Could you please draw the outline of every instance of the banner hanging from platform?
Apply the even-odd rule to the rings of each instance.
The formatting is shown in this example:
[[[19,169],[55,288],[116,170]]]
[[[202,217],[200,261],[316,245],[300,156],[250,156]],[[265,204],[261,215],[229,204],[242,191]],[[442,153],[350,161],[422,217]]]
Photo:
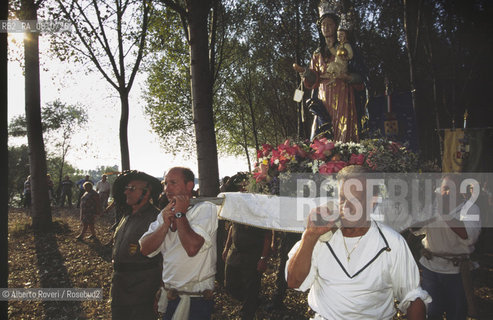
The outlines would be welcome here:
[[[444,129],[444,146],[442,162],[442,172],[489,172],[493,171],[493,128],[472,128],[470,129]]]

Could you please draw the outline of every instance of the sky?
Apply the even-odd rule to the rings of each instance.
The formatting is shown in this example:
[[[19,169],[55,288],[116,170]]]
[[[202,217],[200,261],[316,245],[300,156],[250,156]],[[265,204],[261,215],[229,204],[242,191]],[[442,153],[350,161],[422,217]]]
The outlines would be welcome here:
[[[100,166],[112,166],[117,165],[121,168],[119,137],[120,102],[117,91],[97,72],[86,74],[83,66],[79,64],[61,62],[54,58],[49,58],[47,54],[47,45],[40,36],[40,58],[41,106],[58,98],[66,104],[77,104],[87,109],[89,119],[89,123],[87,127],[74,135],[72,148],[67,156],[67,161],[75,167],[84,170],[95,169]],[[188,166],[197,176],[198,172],[196,157],[173,156],[165,152],[160,146],[158,136],[152,132],[148,119],[144,112],[144,100],[142,95],[145,78],[145,74],[139,73],[130,93],[130,112],[128,128],[129,135],[130,163],[130,168],[143,171],[157,177],[163,177],[164,172],[172,166]],[[24,78],[19,61],[8,61],[8,117],[10,122],[12,117],[25,114],[24,95]],[[219,155],[219,176],[232,175],[239,171],[248,171],[246,158]],[[27,138],[9,138],[9,145],[27,144]],[[18,43],[22,41],[21,34],[9,34],[9,40],[15,39]],[[18,57],[20,50],[15,50],[10,52],[11,58]],[[88,147],[81,148],[85,141],[89,141]]]

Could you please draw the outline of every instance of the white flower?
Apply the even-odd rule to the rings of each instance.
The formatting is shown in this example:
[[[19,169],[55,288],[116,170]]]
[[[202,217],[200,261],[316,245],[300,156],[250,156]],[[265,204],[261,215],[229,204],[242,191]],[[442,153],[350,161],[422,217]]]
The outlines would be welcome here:
[[[314,160],[312,164],[312,172],[314,173],[318,173],[319,171],[319,166],[321,165],[322,161],[318,160]]]
[[[276,159],[274,162],[274,164],[278,165],[279,163],[279,159]]]

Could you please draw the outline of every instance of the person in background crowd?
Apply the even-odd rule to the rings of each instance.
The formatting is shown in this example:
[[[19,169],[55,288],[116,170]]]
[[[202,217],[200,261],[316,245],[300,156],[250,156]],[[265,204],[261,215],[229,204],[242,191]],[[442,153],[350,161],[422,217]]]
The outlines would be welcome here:
[[[24,181],[24,192],[23,190],[24,196],[24,208],[28,208],[27,209],[31,208],[31,176],[27,176],[26,181]]]
[[[107,177],[104,173],[101,180],[96,183],[96,187],[95,188],[98,193],[100,197],[102,208],[105,209],[108,205],[108,200],[110,193],[110,184],[107,180]]]
[[[78,198],[77,207],[78,209],[80,207],[80,203],[82,195],[86,192],[83,186],[84,183],[87,182],[91,182],[92,185],[93,183],[90,179],[89,175],[86,175],[84,178],[77,181],[76,185],[78,186],[79,190],[79,194]]]
[[[259,295],[260,291],[262,274],[266,271],[272,239],[274,233],[270,230],[266,230],[237,223],[232,223],[229,228],[227,239],[222,254],[222,259],[226,263],[225,270],[225,287],[232,296],[242,302],[242,307],[240,311],[240,315],[241,319],[253,319],[257,310],[260,305]],[[244,191],[244,185],[247,178],[244,173],[238,173],[224,182],[222,192],[233,192]]]
[[[229,229],[228,236],[222,257],[226,264],[225,269],[225,287],[232,296],[242,302],[242,307],[240,313],[241,319],[254,319],[257,310],[260,304],[259,296],[261,284],[261,277],[267,268],[267,262],[269,258],[273,232],[270,230],[265,230],[237,223],[232,223]]]
[[[30,175],[28,176],[27,176],[26,180],[24,183],[23,196],[24,194],[24,206],[26,209],[30,209],[31,207],[31,179]]]
[[[69,179],[71,178],[67,175],[66,175],[63,180],[61,184],[61,193],[60,206],[64,208],[65,199],[67,199],[67,203],[69,208],[72,208],[72,189],[74,185],[74,183]]]
[[[80,209],[81,230],[80,234],[75,238],[78,240],[82,240],[87,229],[89,229],[91,233],[90,239],[97,239],[94,225],[96,216],[101,213],[100,200],[98,194],[93,189],[93,184],[87,180],[83,185],[85,192],[81,198]]]

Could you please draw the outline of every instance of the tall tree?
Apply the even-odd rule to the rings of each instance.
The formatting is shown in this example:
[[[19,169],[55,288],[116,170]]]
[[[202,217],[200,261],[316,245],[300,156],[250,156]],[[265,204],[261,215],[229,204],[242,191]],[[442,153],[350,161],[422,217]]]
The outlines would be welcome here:
[[[316,17],[316,4],[306,4],[296,0],[283,0],[282,3],[267,3],[260,1],[224,1],[214,9],[217,24],[211,30],[208,38],[216,40],[213,52],[216,54],[213,77],[213,106],[217,145],[220,152],[237,155],[243,154],[249,163],[252,151],[262,143],[278,143],[289,137],[297,137],[297,106],[292,100],[292,94],[297,84],[296,75],[291,66],[295,59],[301,59],[306,64],[315,45],[311,28]],[[190,75],[183,67],[183,58],[187,55],[183,43],[176,30],[181,21],[165,11],[157,24],[158,28],[152,27],[151,51],[155,54],[157,62],[151,62],[146,95],[147,109],[155,130],[169,149],[194,137],[187,130],[187,123],[192,123],[192,117],[186,112],[190,91],[183,88]],[[305,121],[310,121],[307,110],[305,110]],[[291,41],[297,33],[298,41]],[[192,143],[183,143],[186,147]]]
[[[39,33],[35,32],[25,33],[24,44],[25,66],[25,109],[27,128],[31,182],[32,208],[32,222],[35,229],[42,231],[48,230],[52,221],[47,182],[46,176],[47,172],[46,156],[42,132],[40,96],[39,50]],[[37,11],[42,1],[26,0],[21,0],[21,9],[22,19],[34,21],[37,20]]]
[[[93,65],[119,94],[121,105],[121,114],[119,132],[122,170],[130,170],[130,163],[128,142],[129,94],[140,66],[144,52],[151,9],[150,1],[146,0],[81,1],[71,0],[56,0],[58,7],[51,8],[54,17],[61,15],[72,23],[76,32],[68,34],[65,38],[59,36],[51,38],[56,51],[61,59],[72,57],[77,60],[90,60]]]
[[[219,191],[219,179],[216,138],[214,127],[213,110],[212,106],[213,100],[212,92],[213,84],[213,77],[211,71],[211,67],[214,63],[214,55],[209,56],[209,50],[213,45],[209,46],[208,18],[212,7],[217,0],[185,0],[184,5],[178,1],[168,0],[161,0],[161,2],[171,9],[177,12],[181,17],[189,45],[190,53],[190,64],[192,109],[195,132],[197,152],[200,194],[204,196],[215,196]]]

